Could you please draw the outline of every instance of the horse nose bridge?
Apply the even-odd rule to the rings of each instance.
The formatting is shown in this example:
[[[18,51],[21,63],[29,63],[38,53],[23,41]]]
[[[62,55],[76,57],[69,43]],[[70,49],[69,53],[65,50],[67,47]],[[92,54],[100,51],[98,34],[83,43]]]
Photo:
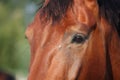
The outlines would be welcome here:
[[[49,64],[48,67],[46,75],[46,80],[57,80],[57,78],[60,78],[60,80],[65,80],[63,79],[70,80],[75,80],[77,74],[79,69],[81,66],[81,61],[78,56],[72,55],[74,54],[66,53],[68,52],[63,49],[64,48],[59,49],[59,47],[55,48],[51,51],[46,53],[49,55],[46,59],[47,59],[47,63]],[[52,75],[50,74],[53,73]]]
[[[31,79],[32,80],[36,79],[36,77],[40,77],[41,80],[43,80],[43,77],[45,77],[45,75],[49,67],[53,57],[55,56],[56,47],[47,47],[43,48],[39,47],[40,48],[37,48],[34,58],[33,62],[32,60],[31,68],[29,76]],[[36,75],[39,74],[41,75]],[[33,76],[35,77],[32,77]]]
[[[67,79],[68,80],[73,80],[75,79],[78,72],[78,68],[79,69],[81,65],[81,61],[78,56],[72,56],[74,54],[67,53],[65,49],[64,49],[62,44],[62,49],[60,44],[61,44],[61,43],[58,44],[55,45],[57,46],[49,46],[42,48],[40,47],[38,48],[34,59],[35,59],[32,65],[31,72],[32,73],[31,76],[33,76],[33,75],[36,77],[42,79],[40,80],[44,80],[44,79],[45,77],[46,79],[45,80],[52,80],[56,80],[57,77],[63,76],[61,80]],[[51,73],[55,73],[53,74],[51,76]],[[35,75],[36,74],[40,74],[39,75]],[[48,79],[50,77],[52,78]],[[34,78],[30,79],[32,80]],[[69,56],[70,54],[71,56]]]

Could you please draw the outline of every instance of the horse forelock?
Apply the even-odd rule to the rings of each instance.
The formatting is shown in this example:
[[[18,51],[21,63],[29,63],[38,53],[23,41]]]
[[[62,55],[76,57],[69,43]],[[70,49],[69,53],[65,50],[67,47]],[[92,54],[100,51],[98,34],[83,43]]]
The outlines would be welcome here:
[[[69,7],[72,7],[73,1],[74,0],[45,0],[45,1],[42,8],[40,10],[40,17],[44,18],[44,20],[45,22],[51,20],[52,20],[52,23],[59,21],[64,17]]]

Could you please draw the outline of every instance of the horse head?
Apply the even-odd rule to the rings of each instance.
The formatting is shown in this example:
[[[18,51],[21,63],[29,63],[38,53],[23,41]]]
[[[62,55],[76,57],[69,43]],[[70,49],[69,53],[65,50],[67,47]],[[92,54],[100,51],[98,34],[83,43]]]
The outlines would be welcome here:
[[[116,27],[119,22],[118,14],[118,10],[115,6],[113,0],[108,1],[106,0],[52,0],[45,0],[42,7],[37,13],[33,22],[29,26],[26,31],[26,35],[29,41],[31,48],[31,62],[30,67],[29,80],[119,80],[120,78],[119,74],[120,70],[120,49],[119,51],[120,45],[120,39],[118,33],[118,28],[116,28]]]

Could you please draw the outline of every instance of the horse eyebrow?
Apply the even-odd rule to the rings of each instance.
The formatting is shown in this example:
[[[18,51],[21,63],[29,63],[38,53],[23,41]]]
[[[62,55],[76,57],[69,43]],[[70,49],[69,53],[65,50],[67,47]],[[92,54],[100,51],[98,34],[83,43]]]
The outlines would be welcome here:
[[[43,17],[45,22],[51,20],[52,20],[53,23],[56,22],[60,21],[65,15],[69,7],[72,7],[73,1],[74,0],[48,0],[50,1],[46,4],[48,5],[43,6],[40,11],[40,16],[42,19]]]

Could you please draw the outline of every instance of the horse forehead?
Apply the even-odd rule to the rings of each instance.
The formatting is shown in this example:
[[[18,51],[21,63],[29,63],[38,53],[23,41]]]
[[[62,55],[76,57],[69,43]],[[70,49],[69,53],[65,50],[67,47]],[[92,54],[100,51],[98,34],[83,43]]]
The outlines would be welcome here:
[[[89,26],[94,24],[95,21],[97,21],[99,13],[99,8],[98,7],[97,0],[74,0],[76,1],[74,5],[74,10],[76,14],[78,21],[83,22],[85,24],[89,25]]]
[[[76,17],[78,18],[78,22],[86,24],[89,26],[92,26],[95,22],[96,19],[95,19],[98,13],[97,5],[96,0],[74,0],[75,2],[76,3],[72,6],[75,7],[77,12],[75,13],[77,14]],[[35,33],[40,31],[38,30],[42,30],[42,32],[44,27],[42,27],[40,19],[40,13],[38,12],[35,17],[34,21],[33,22],[31,26],[30,24],[30,26],[27,30],[27,34],[25,35],[28,35],[28,38],[33,32],[32,33],[33,29],[36,29],[36,32]],[[66,31],[64,30],[68,28],[65,27],[69,27],[69,25],[73,24],[75,20],[74,19],[75,16],[71,16],[71,12],[69,12],[69,9],[67,13],[66,11],[68,18],[67,17],[65,21],[63,19],[63,21],[65,24],[65,26],[63,27],[59,25],[54,26],[56,27],[59,26],[61,27],[57,27],[60,29],[55,29],[58,30],[60,33]],[[50,0],[46,0],[44,1],[48,3],[49,1]],[[82,5],[84,6],[81,6]]]

